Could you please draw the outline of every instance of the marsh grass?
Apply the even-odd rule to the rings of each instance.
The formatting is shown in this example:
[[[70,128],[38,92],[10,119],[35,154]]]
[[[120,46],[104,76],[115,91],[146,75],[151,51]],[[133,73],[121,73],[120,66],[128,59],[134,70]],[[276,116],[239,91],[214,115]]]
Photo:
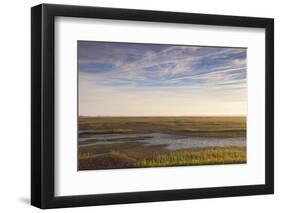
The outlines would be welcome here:
[[[136,167],[155,167],[176,166],[201,165],[224,164],[229,164],[246,163],[246,152],[245,148],[231,147],[225,148],[213,147],[215,148],[198,149],[184,150],[172,152],[168,154],[162,154],[158,155],[155,159],[151,160],[144,160],[136,163]]]
[[[129,150],[119,151],[113,149],[106,153],[95,154],[93,153],[87,152],[79,155],[79,170],[100,169],[125,168],[157,167],[176,166],[206,165],[219,164],[239,164],[246,163],[246,148],[232,147],[227,147],[197,148],[174,151],[167,151],[158,147],[159,148],[153,147],[151,149],[145,148],[137,148],[133,150]]]
[[[216,147],[202,148],[182,149],[174,151],[169,151],[165,145],[148,145],[142,142],[124,138],[121,142],[93,144],[98,141],[92,140],[87,141],[89,146],[79,146],[78,153],[78,162],[79,170],[112,169],[126,168],[147,167],[182,166],[221,164],[229,164],[246,163],[246,147]],[[177,134],[185,136],[215,137],[217,138],[246,137],[246,117],[79,117],[79,138],[84,138],[94,134],[118,134],[153,133],[155,132],[160,133]],[[82,143],[87,144],[87,142]]]
[[[133,133],[144,133],[159,132],[163,133],[184,134],[199,136],[220,137],[227,137],[246,136],[246,117],[187,117],[181,116],[183,117],[79,117],[79,130],[86,130],[90,132],[86,133],[80,133],[81,138],[85,134],[91,133],[98,134]]]

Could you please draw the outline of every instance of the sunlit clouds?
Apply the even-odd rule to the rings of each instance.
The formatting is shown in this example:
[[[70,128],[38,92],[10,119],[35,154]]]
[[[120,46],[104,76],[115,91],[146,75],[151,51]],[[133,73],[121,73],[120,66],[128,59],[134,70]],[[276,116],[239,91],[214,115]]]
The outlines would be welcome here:
[[[99,42],[78,41],[78,61],[79,83],[79,115],[96,116],[158,116],[233,115],[246,115],[247,102],[246,61],[246,49],[242,48],[229,48],[207,47],[143,44]]]

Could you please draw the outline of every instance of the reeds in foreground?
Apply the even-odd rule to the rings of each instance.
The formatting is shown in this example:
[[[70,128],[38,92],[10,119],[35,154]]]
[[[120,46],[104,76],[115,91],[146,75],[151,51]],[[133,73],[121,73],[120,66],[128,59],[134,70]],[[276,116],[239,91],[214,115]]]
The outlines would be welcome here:
[[[223,164],[229,164],[242,163],[246,163],[246,149],[237,147],[229,147],[225,148],[221,147],[213,147],[215,148],[196,149],[176,151],[172,152],[168,154],[164,154],[158,155],[155,159],[151,160],[143,160],[137,163],[136,167],[152,167],[175,166],[200,165]]]

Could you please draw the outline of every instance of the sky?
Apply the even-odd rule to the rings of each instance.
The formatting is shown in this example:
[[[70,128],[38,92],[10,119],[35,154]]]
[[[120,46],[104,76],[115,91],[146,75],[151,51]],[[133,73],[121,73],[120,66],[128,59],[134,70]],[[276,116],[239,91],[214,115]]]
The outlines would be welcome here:
[[[247,48],[211,47],[179,45],[157,44],[124,43],[110,42],[78,41],[78,62],[79,84],[79,116],[86,116],[235,116],[246,115],[247,109],[247,82],[246,78],[247,72],[246,56]]]

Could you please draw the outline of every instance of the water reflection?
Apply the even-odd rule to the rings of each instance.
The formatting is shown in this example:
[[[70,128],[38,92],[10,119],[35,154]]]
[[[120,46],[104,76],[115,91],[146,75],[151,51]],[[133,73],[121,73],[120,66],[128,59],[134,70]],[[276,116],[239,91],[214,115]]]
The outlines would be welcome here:
[[[147,146],[152,145],[166,145],[166,148],[170,150],[175,150],[189,148],[195,148],[218,147],[226,147],[230,146],[245,147],[246,145],[246,137],[204,137],[181,135],[172,134],[156,133],[148,133],[146,134],[88,134],[85,136],[79,138],[79,146],[91,146],[97,144],[106,144],[126,142],[138,142],[142,143]]]

